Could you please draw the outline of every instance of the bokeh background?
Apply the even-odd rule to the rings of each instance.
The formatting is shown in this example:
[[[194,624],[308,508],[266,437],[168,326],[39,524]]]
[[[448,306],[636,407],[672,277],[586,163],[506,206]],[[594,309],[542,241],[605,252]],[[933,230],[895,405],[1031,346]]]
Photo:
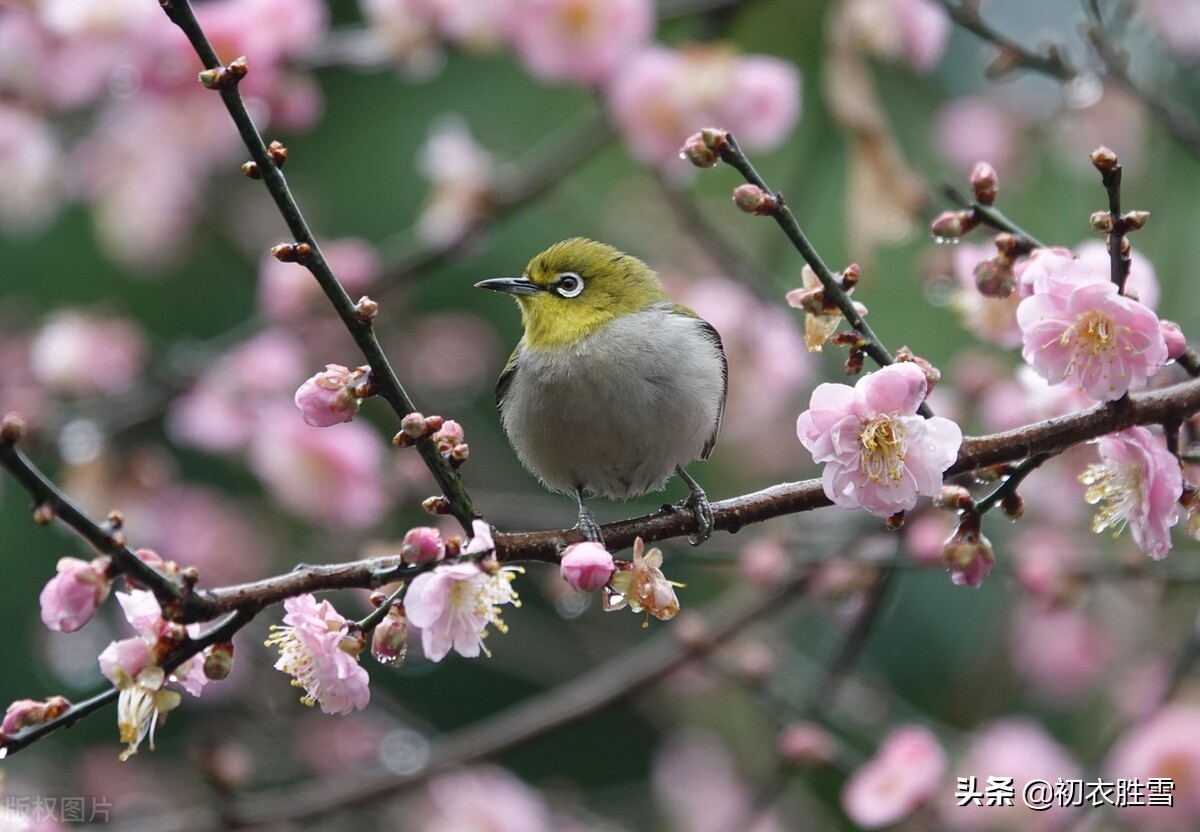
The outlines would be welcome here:
[[[493,20],[488,3],[213,0],[196,5],[223,58],[251,57],[246,92],[267,136],[288,146],[287,177],[348,291],[380,301],[379,334],[419,406],[462,423],[472,454],[462,473],[480,511],[501,531],[572,525],[573,501],[546,493],[522,470],[499,429],[491,388],[520,332],[516,308],[473,282],[519,272],[532,255],[566,236],[593,236],[643,258],[724,336],[733,381],[721,445],[696,474],[714,500],[817,474],[793,427],[815,383],[842,378],[843,349],[805,350],[802,315],[782,299],[801,284],[801,260],[771,220],[738,213],[728,196],[739,180],[728,167],[699,172],[668,152],[710,121],[751,136],[752,158],[834,269],[858,261],[870,323],[892,349],[905,344],[944,371],[934,406],[975,434],[1024,424],[1079,406],[1015,373],[1021,356],[1003,336],[1013,311],[974,292],[970,269],[995,252],[982,232],[958,246],[934,244],[927,225],[980,159],[998,170],[1003,212],[1048,245],[1097,247],[1087,217],[1107,204],[1087,154],[1100,143],[1116,149],[1125,168],[1124,203],[1154,217],[1132,240],[1160,289],[1159,312],[1193,333],[1200,321],[1192,280],[1200,261],[1194,210],[1200,163],[1131,92],[1110,82],[1080,31],[1092,19],[1082,5],[1015,0],[982,4],[986,21],[1032,50],[1057,41],[1080,74],[1067,84],[1020,69],[990,81],[997,49],[951,23],[933,0],[661,0],[652,37],[664,51],[644,60],[636,3],[574,3],[620,60],[572,49],[549,2],[518,2]],[[479,766],[325,816],[288,821],[298,828],[344,828],[362,822],[411,829],[863,829],[844,784],[897,727],[923,725],[945,749],[942,768],[921,747],[907,766],[937,783],[909,806],[904,775],[871,797],[910,829],[1196,828],[1200,821],[1200,710],[1189,675],[1200,575],[1196,546],[1180,527],[1169,559],[1153,564],[1128,539],[1094,536],[1078,475],[1096,452],[1082,447],[1029,478],[1024,519],[987,518],[998,564],[980,589],[953,586],[938,559],[954,519],[930,509],[912,513],[902,533],[833,509],[719,535],[697,551],[676,540],[663,547],[686,613],[779,585],[800,570],[813,570],[804,595],[660,684]],[[238,172],[245,155],[217,98],[194,83],[195,56],[150,0],[108,2],[0,1],[0,411],[22,411],[31,427],[26,450],[95,516],[122,509],[130,542],[199,569],[208,587],[264,577],[293,567],[393,552],[435,487],[415,455],[390,449],[395,417],[372,401],[351,425],[307,430],[289,399],[298,384],[326,363],[359,364],[351,343],[300,267],[275,263],[265,252],[287,234],[264,189]],[[447,736],[548,691],[696,620],[650,623],[569,592],[553,569],[534,563],[517,583],[524,606],[505,612],[510,633],[490,636],[491,658],[426,662],[416,642],[402,668],[373,667],[370,709],[344,718],[305,709],[263,645],[267,619],[240,634],[235,674],[170,716],[154,751],[120,763],[112,708],[3,762],[5,800],[38,795],[102,800],[114,820],[151,829],[209,823],[226,800],[290,786],[314,793],[358,772],[416,774]],[[25,493],[1,481],[0,701],[62,693],[77,700],[103,687],[94,657],[128,629],[113,603],[78,634],[47,633],[35,599],[58,559],[84,550],[66,531],[33,526]],[[1191,112],[1199,101],[1200,20],[1188,2],[1098,3],[1110,36],[1128,52],[1137,83]],[[956,776],[1066,778],[1144,778],[1143,764],[1176,779],[1176,809],[1025,812],[953,806]],[[654,500],[593,506],[602,520],[634,516],[686,495],[676,482]],[[820,755],[820,734],[782,733],[791,757],[830,757],[805,766],[778,753],[781,731],[802,721],[826,731],[835,751]],[[365,592],[332,596],[350,617],[366,612]]]

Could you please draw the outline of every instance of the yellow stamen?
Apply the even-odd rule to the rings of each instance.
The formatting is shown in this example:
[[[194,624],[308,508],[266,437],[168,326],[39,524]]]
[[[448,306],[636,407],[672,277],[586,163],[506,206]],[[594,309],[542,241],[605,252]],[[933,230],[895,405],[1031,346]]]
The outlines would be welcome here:
[[[903,423],[888,414],[881,414],[865,424],[860,435],[862,450],[860,470],[871,481],[882,482],[885,475],[894,483],[899,481],[903,475],[906,450],[905,438],[908,430]]]

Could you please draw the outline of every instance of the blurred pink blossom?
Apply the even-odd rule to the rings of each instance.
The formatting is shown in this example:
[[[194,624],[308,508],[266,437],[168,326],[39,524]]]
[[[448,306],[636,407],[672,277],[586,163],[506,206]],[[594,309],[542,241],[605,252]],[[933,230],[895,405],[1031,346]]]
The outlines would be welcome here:
[[[308,270],[295,264],[284,263],[267,253],[260,260],[258,276],[258,305],[268,320],[277,323],[298,323],[314,311],[327,312],[328,302],[318,283]],[[348,294],[356,298],[364,292],[377,280],[382,267],[380,255],[368,241],[357,238],[340,238],[321,243],[322,253]]]
[[[370,697],[368,672],[358,663],[359,640],[349,633],[349,624],[326,599],[319,602],[309,593],[284,600],[285,614],[282,626],[272,625],[273,633],[266,643],[279,649],[280,657],[273,667],[294,677],[295,683],[306,691],[302,701],[309,705],[318,703],[323,713],[344,715],[365,708]]]
[[[968,174],[978,162],[985,161],[992,165],[1002,177],[1019,175],[1024,155],[1024,140],[1023,127],[1014,115],[998,101],[980,96],[953,99],[942,105],[934,117],[933,139],[940,156],[962,174]]]
[[[774,536],[763,535],[755,537],[743,546],[738,555],[738,567],[743,578],[753,585],[765,589],[773,588],[789,571],[791,566],[791,556],[782,541]]]
[[[1054,604],[1064,600],[1081,581],[1077,573],[1093,559],[1091,549],[1082,547],[1075,532],[1056,522],[1033,523],[1026,521],[1014,538],[1011,548],[1014,558],[1014,568],[1017,581],[1031,597],[1045,603]]]
[[[715,126],[732,132],[747,151],[773,150],[789,135],[800,113],[800,75],[794,64],[764,56],[742,57],[722,46],[695,45],[676,50],[652,45],[623,62],[607,89],[607,100],[613,119],[637,158],[682,176],[689,168],[678,160],[681,145],[698,129]]]
[[[55,216],[64,195],[63,168],[63,153],[54,130],[46,121],[33,113],[6,101],[0,101],[0,226],[19,231],[39,230]]]
[[[75,310],[63,310],[53,314],[39,329],[30,346],[30,362],[36,379],[60,393],[76,396],[85,396],[120,393],[132,387],[140,378],[146,359],[146,348],[144,336],[134,323],[124,318],[92,315]]]
[[[850,0],[846,7],[850,23],[858,39],[869,52],[878,57],[892,61],[904,60],[920,73],[929,72],[938,64],[945,50],[951,27],[951,22],[945,10],[932,0]]]
[[[500,45],[503,35],[505,17],[512,14],[511,5],[513,0],[425,0],[431,8],[439,30],[443,37],[469,50],[476,51],[490,51]]]
[[[899,363],[863,376],[854,386],[826,383],[816,387],[809,408],[798,417],[797,433],[817,464],[824,464],[823,483],[826,495],[844,509],[862,507],[882,518],[915,507],[919,495],[934,496],[941,488],[943,471],[955,460],[962,440],[961,428],[943,417],[922,418],[915,413],[925,397],[927,382],[924,372],[913,363]]]
[[[1091,527],[1098,533],[1112,528],[1118,533],[1128,524],[1134,540],[1142,550],[1155,559],[1164,559],[1171,549],[1170,529],[1178,522],[1180,514],[1178,504],[1183,488],[1182,474],[1179,461],[1154,434],[1144,427],[1136,426],[1097,440],[1101,463],[1091,465],[1079,479],[1088,487],[1085,498],[1089,504],[1103,503]]]
[[[1140,303],[1152,310],[1157,308],[1160,295],[1160,289],[1153,263],[1137,248],[1132,248],[1131,253],[1131,265],[1125,288],[1125,294],[1135,297]],[[1100,240],[1090,239],[1075,247],[1075,257],[1091,266],[1096,275],[1106,280],[1110,279],[1111,260],[1106,244]]]
[[[422,832],[557,832],[562,828],[553,818],[541,795],[504,769],[496,766],[477,766],[456,769],[432,779],[426,787],[425,801],[418,829]]]
[[[1016,292],[1002,298],[983,295],[976,286],[975,269],[980,263],[995,257],[997,253],[995,245],[964,243],[955,246],[952,253],[954,277],[959,285],[949,300],[949,307],[960,316],[964,327],[973,335],[984,341],[1006,348],[1018,346],[1023,338],[1016,319],[1016,310],[1021,299]]]
[[[276,396],[281,400],[292,393],[304,375],[306,362],[301,344],[295,337],[280,330],[266,330],[220,356],[190,390],[172,404],[167,417],[167,429],[175,441],[213,452],[231,452],[243,448],[254,434],[263,415],[262,403],[265,397]],[[288,419],[295,422],[293,410]]]
[[[1128,806],[1120,811],[1139,830],[1182,832],[1196,829],[1200,821],[1200,707],[1194,702],[1179,702],[1165,707],[1156,714],[1129,729],[1114,745],[1105,764],[1105,776],[1110,779],[1140,780],[1144,787],[1153,778],[1168,778],[1173,781],[1172,806]]]
[[[1083,391],[1069,385],[1052,385],[1027,365],[1018,366],[1013,375],[990,386],[981,397],[979,408],[981,421],[986,430],[999,432],[1079,411],[1095,405],[1095,401]]]
[[[655,24],[653,0],[510,0],[511,8],[507,17],[507,35],[522,64],[537,79],[551,82],[602,83],[618,68],[625,58],[651,37]]]
[[[329,430],[307,426],[291,411],[276,411],[264,416],[250,444],[249,467],[263,482],[273,497],[286,509],[314,524],[329,523],[350,528],[369,528],[381,519],[389,503],[381,471],[385,450],[382,440],[371,427],[357,422],[340,425]]]
[[[74,632],[91,620],[99,606],[107,597],[112,585],[107,573],[110,560],[106,557],[98,558],[90,562],[71,557],[60,558],[56,568],[56,574],[45,586],[39,595],[39,604],[43,623],[51,630],[63,632]]]
[[[1047,607],[1041,604],[1022,603],[1014,610],[1010,640],[1010,647],[1014,670],[1039,696],[1052,703],[1068,705],[1092,688],[1100,681],[1114,656],[1115,645],[1101,623],[1080,610],[1068,607]]]
[[[421,173],[431,184],[431,191],[416,222],[417,235],[427,244],[438,247],[448,247],[464,242],[476,231],[489,213],[494,166],[491,156],[472,136],[465,121],[456,116],[446,116],[435,122],[427,140],[419,152],[418,167]]]
[[[977,791],[985,791],[989,777],[1013,778],[1016,789],[1033,780],[1043,780],[1052,783],[1083,777],[1079,767],[1042,727],[1031,720],[1005,719],[987,724],[976,732],[963,758],[952,766],[956,778],[975,778]],[[1044,812],[1027,808],[1017,796],[1012,806],[983,806],[970,803],[960,806],[952,791],[947,789],[941,802],[941,820],[952,832],[1055,832],[1067,828],[1077,809],[1052,804]]]
[[[1081,102],[1084,106],[1068,106],[1052,114],[1048,125],[1054,148],[1065,164],[1074,169],[1080,176],[1095,177],[1095,170],[1090,160],[1090,154],[1097,146],[1104,145],[1116,151],[1127,176],[1140,170],[1146,155],[1146,112],[1135,98],[1114,85],[1110,84],[1097,90],[1099,96],[1093,101],[1089,95]],[[1077,81],[1085,91],[1090,93],[1089,86],[1098,83],[1094,75],[1080,77]],[[1066,86],[1069,105],[1072,87]]]
[[[486,572],[475,562],[465,561],[457,564],[443,564],[414,578],[405,596],[404,603],[411,624],[421,628],[423,650],[429,661],[440,662],[452,648],[464,657],[473,658],[483,653],[491,655],[482,641],[489,625],[494,625],[501,633],[507,630],[501,618],[500,605],[517,602],[517,597],[511,586],[516,572],[511,568],[502,568],[493,573]]]
[[[1168,50],[1177,58],[1187,62],[1193,62],[1200,59],[1200,6],[1190,0],[1142,0],[1138,7],[1147,17],[1152,27],[1162,39]]]
[[[1118,294],[1116,285],[1100,278],[1083,260],[1073,260],[1045,270],[1036,269],[1033,263],[1025,270],[1022,281],[1032,283],[1033,294],[1022,300],[1016,316],[1023,333],[1023,358],[1051,385],[1070,381],[1098,400],[1119,400],[1129,389],[1138,389],[1167,361],[1166,346],[1155,315],[1148,307]]]
[[[922,566],[933,566],[942,564],[943,552],[947,538],[953,533],[956,524],[954,513],[936,509],[918,511],[906,518],[902,531],[904,538],[905,551],[912,560]]]
[[[397,364],[403,367],[403,378],[434,401],[444,402],[448,396],[462,397],[476,393],[485,385],[490,385],[499,371],[497,361],[503,354],[501,340],[491,323],[479,315],[464,311],[444,311],[421,315],[405,327],[393,352]]]
[[[938,740],[928,729],[920,726],[906,726],[891,733],[881,744],[874,757],[851,774],[842,792],[842,806],[852,821],[866,829],[877,829],[891,825],[907,817],[923,805],[936,793],[946,769],[945,754]]]

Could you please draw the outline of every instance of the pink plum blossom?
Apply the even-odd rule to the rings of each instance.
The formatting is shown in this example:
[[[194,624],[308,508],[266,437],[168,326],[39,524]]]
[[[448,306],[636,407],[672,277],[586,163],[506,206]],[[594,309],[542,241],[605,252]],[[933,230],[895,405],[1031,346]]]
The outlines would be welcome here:
[[[439,71],[444,63],[444,55],[440,45],[436,12],[429,0],[358,0],[358,6],[366,22],[373,40],[368,49],[369,56],[393,61],[403,73],[412,78],[427,78]]]
[[[630,53],[650,38],[655,24],[653,0],[511,0],[510,13],[506,16],[508,37],[523,65],[534,77],[544,81],[595,84],[605,81]]]
[[[474,394],[485,386],[492,383],[500,368],[494,363],[495,357],[503,354],[501,339],[492,324],[477,314],[460,311],[446,311],[423,315],[410,323],[395,342],[397,346],[392,351],[398,365],[403,368],[402,377],[418,390],[427,393],[430,400],[442,402]]]
[[[310,313],[319,310],[323,314],[328,308],[328,303],[318,283],[308,271],[293,264],[284,263],[267,253],[260,261],[258,275],[258,305],[267,319],[277,323],[300,323]],[[321,251],[349,295],[356,298],[366,291],[377,279],[382,268],[379,252],[368,242],[357,238],[340,238],[321,243]]]
[[[732,132],[746,150],[769,150],[779,146],[792,129],[800,113],[800,74],[793,64],[767,56],[741,57],[724,47],[696,45],[674,50],[651,45],[622,63],[607,90],[607,102],[614,121],[637,158],[677,174],[685,171],[678,158],[680,148],[698,128],[715,125]]]
[[[1194,62],[1200,59],[1200,7],[1189,0],[1144,0],[1138,7],[1144,13],[1157,34],[1161,37],[1167,49],[1176,57],[1184,61]]]
[[[64,557],[57,563],[55,576],[46,584],[39,597],[42,621],[51,631],[74,632],[90,621],[99,606],[107,597],[111,587],[111,581],[107,575],[109,560],[106,556],[89,562],[70,557]]]
[[[998,101],[982,97],[964,97],[950,100],[941,106],[934,117],[933,132],[934,143],[941,158],[965,175],[971,171],[978,162],[985,161],[992,165],[1003,178],[1018,174],[1023,158],[1023,128],[1014,115]]]
[[[57,717],[71,707],[71,703],[64,697],[57,695],[42,701],[24,699],[15,701],[7,707],[0,728],[0,737],[11,736],[27,726],[42,724]]]
[[[78,396],[85,396],[120,393],[130,388],[140,377],[145,361],[146,344],[143,334],[132,322],[123,318],[94,316],[73,310],[65,310],[52,315],[39,330],[30,347],[30,363],[37,379],[58,392]]]
[[[511,13],[511,0],[424,0],[432,12],[439,31],[444,38],[458,44],[469,51],[484,52],[490,51],[500,45],[503,35],[505,16]]]
[[[285,600],[284,625],[272,625],[272,634],[267,641],[268,646],[275,646],[281,652],[274,668],[293,676],[294,685],[306,691],[301,701],[307,705],[319,704],[323,713],[344,715],[366,707],[370,697],[368,673],[358,662],[358,654],[364,646],[359,639],[350,634],[350,624],[327,600],[317,601],[313,595],[305,594]]]
[[[5,196],[0,202],[0,226],[23,231],[37,230],[51,220],[57,211],[63,195],[63,154],[57,136],[48,123],[33,113],[6,102],[0,102],[0,192]],[[0,51],[5,47],[0,41]]]
[[[1200,707],[1193,702],[1181,702],[1166,706],[1156,714],[1129,729],[1115,744],[1105,764],[1105,773],[1108,778],[1139,779],[1144,785],[1152,778],[1170,778],[1174,782],[1172,806],[1130,806],[1120,811],[1140,830],[1182,832],[1195,829],[1200,822]]]
[[[852,821],[866,829],[876,829],[891,825],[910,815],[935,794],[946,768],[945,754],[938,740],[928,729],[918,726],[906,726],[891,733],[882,743],[875,756],[851,775],[842,792],[842,806]]]
[[[1060,705],[1070,704],[1099,682],[1110,665],[1115,653],[1113,639],[1098,620],[1075,608],[1046,607],[1036,604],[1027,603],[1018,606],[1013,616],[1010,646],[1014,670],[1045,700]]]
[[[439,662],[453,649],[464,657],[473,658],[483,653],[490,655],[484,643],[487,627],[493,624],[501,633],[508,630],[501,618],[500,605],[519,602],[511,586],[516,570],[508,566],[492,572],[486,571],[473,561],[464,562],[440,565],[414,578],[405,596],[404,603],[410,623],[420,628],[425,656],[431,661]]]
[[[1098,400],[1117,400],[1130,390],[1140,388],[1167,360],[1166,346],[1155,314],[1141,303],[1120,295],[1114,283],[1097,279],[1095,270],[1084,261],[1058,258],[1048,263],[1031,261],[1020,279],[1024,285],[1032,284],[1032,293],[1018,306],[1017,319],[1023,333],[1023,357],[1039,375],[1052,384],[1069,381]]]
[[[1102,504],[1093,522],[1092,529],[1098,533],[1111,528],[1118,534],[1127,524],[1137,545],[1154,559],[1164,559],[1171,548],[1170,530],[1179,520],[1178,502],[1183,490],[1182,474],[1178,460],[1146,427],[1136,426],[1096,440],[1102,462],[1091,465],[1079,479],[1088,487],[1085,497],[1089,504]]]
[[[301,411],[303,419],[308,425],[315,427],[327,427],[350,421],[357,412],[362,401],[357,392],[358,373],[342,365],[328,364],[325,369],[306,380],[296,391],[294,402]]]
[[[440,560],[445,557],[445,545],[438,530],[431,527],[414,527],[405,533],[400,552],[402,560],[406,563],[420,565]]]
[[[949,307],[959,315],[965,328],[972,334],[984,341],[1003,347],[1015,347],[1022,342],[1022,334],[1016,320],[1016,310],[1021,298],[1014,292],[1003,298],[986,296],[979,291],[976,284],[975,270],[983,262],[995,257],[997,253],[995,245],[964,243],[955,246],[952,253],[953,271],[958,287],[949,300]]]
[[[685,586],[667,579],[662,571],[663,555],[660,549],[653,548],[646,552],[642,538],[637,537],[632,550],[632,563],[611,577],[608,584],[610,592],[605,595],[603,607],[607,611],[615,611],[628,606],[634,614],[645,612],[646,616],[643,626],[648,626],[648,617],[652,615],[660,620],[667,621],[679,613],[680,605],[674,588]]]
[[[104,676],[115,682],[120,670],[132,677],[137,675],[144,667],[152,662],[150,647],[146,640],[140,637],[132,637],[112,642],[100,653],[98,659],[101,671]]]
[[[847,5],[847,14],[854,33],[866,49],[876,56],[893,61],[904,60],[920,72],[929,72],[936,66],[945,50],[952,24],[944,9],[932,0],[851,0]]]
[[[801,414],[797,423],[798,436],[818,464],[824,464],[823,481],[825,493],[835,504],[847,508],[864,508],[882,518],[915,507],[918,495],[934,496],[942,485],[942,474],[955,460],[963,437],[959,426],[942,416],[924,419],[916,414],[929,386],[923,371],[913,363],[898,363],[862,377],[855,386],[827,383],[818,386],[811,396],[810,409]]]
[[[1153,263],[1138,248],[1133,248],[1131,252],[1130,269],[1125,286],[1125,293],[1150,309],[1156,310],[1161,293],[1159,283]],[[1111,259],[1105,243],[1095,239],[1090,239],[1080,244],[1074,249],[1075,257],[1092,267],[1095,274],[1092,279],[1111,281]]]
[[[291,416],[276,412],[264,417],[250,448],[250,467],[280,504],[293,513],[316,522],[327,522],[351,528],[367,528],[380,520],[388,504],[381,468],[384,452],[383,442],[372,428],[356,422],[346,424],[334,432],[308,426]]]
[[[418,153],[418,167],[423,177],[431,183],[431,191],[416,222],[417,235],[426,243],[438,247],[449,247],[465,242],[478,228],[490,210],[494,165],[490,154],[473,138],[465,121],[455,116],[446,116],[434,123],[427,140]]]
[[[118,690],[118,726],[121,741],[127,746],[120,756],[122,762],[137,753],[142,741],[149,737],[150,750],[154,750],[154,731],[163,714],[177,707],[181,700],[180,694],[164,688],[167,677],[163,669],[155,664],[152,658],[149,645],[139,636],[110,644],[99,656],[101,671]]]
[[[987,724],[975,733],[964,758],[953,765],[952,771],[956,777],[974,777],[979,791],[986,790],[989,776],[1012,777],[1015,784],[1024,784],[1034,780],[1043,780],[1053,784],[1061,780],[1079,779],[1082,775],[1079,767],[1042,727],[1031,720],[1007,719]],[[1067,829],[1078,809],[1052,804],[1042,812],[1025,806],[1018,795],[1011,806],[986,806],[982,797],[978,804],[959,805],[953,789],[947,788],[940,803],[942,824],[954,832],[1056,832]]]
[[[587,541],[573,544],[563,551],[560,563],[560,571],[563,578],[575,591],[585,592],[599,589],[607,584],[615,569],[613,557],[600,543]]]
[[[555,820],[541,795],[506,770],[492,764],[452,770],[433,779],[427,785],[420,823],[414,828],[424,832],[537,832],[565,832],[568,828]]]
[[[1159,325],[1167,350],[1168,360],[1175,361],[1182,357],[1189,346],[1185,335],[1179,325],[1174,322],[1160,319]]]

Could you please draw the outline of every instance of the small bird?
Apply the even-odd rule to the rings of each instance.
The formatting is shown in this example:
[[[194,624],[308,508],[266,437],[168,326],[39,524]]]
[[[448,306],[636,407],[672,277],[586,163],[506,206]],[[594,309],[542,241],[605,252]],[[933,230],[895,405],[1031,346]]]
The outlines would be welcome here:
[[[522,277],[485,279],[475,286],[513,295],[521,310],[524,333],[503,371],[496,387],[497,405],[504,429],[522,464],[552,491],[574,495],[579,503],[579,528],[586,539],[603,543],[600,526],[584,501],[586,493],[622,500],[662,489],[676,472],[691,490],[682,507],[694,513],[699,531],[690,540],[696,546],[711,537],[714,517],[705,493],[684,466],[709,456],[717,442],[726,398],[728,371],[722,341],[713,326],[667,296],[656,273],[643,262],[606,244],[575,237],[554,245],[531,259]]]

